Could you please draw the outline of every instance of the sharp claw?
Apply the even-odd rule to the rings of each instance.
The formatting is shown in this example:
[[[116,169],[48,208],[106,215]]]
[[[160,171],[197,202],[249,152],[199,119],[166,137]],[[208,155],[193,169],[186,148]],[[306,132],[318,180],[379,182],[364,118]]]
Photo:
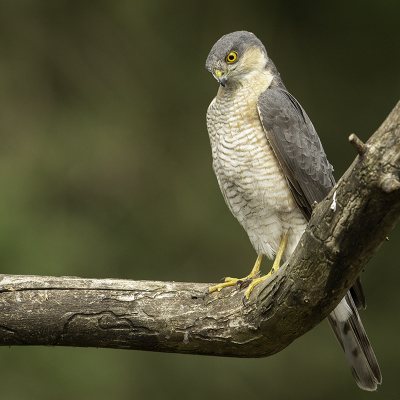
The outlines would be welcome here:
[[[228,277],[223,277],[220,281],[221,283],[225,282],[225,281],[227,278]]]
[[[240,291],[242,287],[243,286],[241,286],[243,282],[242,280],[239,280],[236,282],[235,289]]]
[[[206,295],[210,294],[209,293],[209,287],[207,287],[204,291],[202,295],[202,298],[205,299]]]
[[[246,296],[246,294],[245,294],[242,299],[243,306],[246,306],[246,301],[247,303],[248,299]]]
[[[243,281],[242,280],[240,286],[240,290],[246,287],[251,283],[253,279],[247,279]]]

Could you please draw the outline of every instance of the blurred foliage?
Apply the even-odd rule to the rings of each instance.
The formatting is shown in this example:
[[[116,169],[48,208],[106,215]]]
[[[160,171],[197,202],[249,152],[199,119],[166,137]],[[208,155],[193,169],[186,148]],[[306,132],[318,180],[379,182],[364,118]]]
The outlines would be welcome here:
[[[220,3],[205,1],[76,1],[1,1],[0,8],[0,260],[3,273],[210,282],[227,275],[242,276],[252,268],[256,255],[246,235],[225,205],[211,167],[211,157],[204,113],[217,90],[217,84],[204,68],[205,60],[214,42],[225,33],[243,29],[252,31],[262,40],[289,90],[303,105],[319,133],[338,180],[356,156],[347,139],[352,131],[365,141],[383,121],[400,98],[400,46],[399,25],[400,3],[395,0],[379,0],[322,2],[300,1],[235,1]],[[280,353],[267,359],[253,360],[228,359],[110,350],[59,348],[1,348],[1,398],[8,399],[198,399],[292,399],[327,399],[366,398],[369,394],[357,389],[339,345],[325,322]],[[362,276],[370,307],[361,314],[385,378],[375,398],[399,398],[400,392],[398,372],[400,322],[397,315],[400,301],[396,282],[400,279],[397,244],[400,235],[397,227]],[[263,271],[271,265],[264,261]]]

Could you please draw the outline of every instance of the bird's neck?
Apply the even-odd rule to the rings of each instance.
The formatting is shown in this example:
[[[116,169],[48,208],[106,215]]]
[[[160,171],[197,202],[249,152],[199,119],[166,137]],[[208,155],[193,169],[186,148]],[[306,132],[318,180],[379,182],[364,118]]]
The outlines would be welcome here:
[[[262,71],[255,71],[249,74],[242,78],[239,82],[233,81],[229,82],[225,87],[220,86],[217,94],[217,98],[220,99],[224,98],[225,99],[234,97],[243,91],[248,94],[246,96],[258,98],[261,93],[268,89],[274,80],[274,75],[268,70],[266,69]]]

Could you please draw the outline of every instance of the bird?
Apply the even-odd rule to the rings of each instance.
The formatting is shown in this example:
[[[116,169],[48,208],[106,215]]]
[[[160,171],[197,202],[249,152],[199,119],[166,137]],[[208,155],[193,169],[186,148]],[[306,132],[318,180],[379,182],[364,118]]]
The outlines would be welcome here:
[[[286,261],[294,251],[310,219],[315,203],[321,202],[335,185],[332,166],[329,162],[317,133],[306,112],[286,88],[278,71],[260,40],[252,32],[238,31],[223,36],[213,46],[206,60],[206,68],[219,83],[218,93],[207,109],[207,127],[211,146],[213,168],[227,206],[248,234],[250,240],[257,253],[257,259],[251,273],[242,279],[227,277],[221,283],[207,288],[206,293],[218,291],[233,285],[238,289],[246,287],[244,300],[248,299],[254,287],[276,271],[281,261]],[[367,307],[359,278],[327,318],[344,352],[356,382],[361,389],[372,391],[383,381],[378,363],[358,313],[358,309]],[[275,260],[269,274],[260,277],[260,265],[264,256]]]

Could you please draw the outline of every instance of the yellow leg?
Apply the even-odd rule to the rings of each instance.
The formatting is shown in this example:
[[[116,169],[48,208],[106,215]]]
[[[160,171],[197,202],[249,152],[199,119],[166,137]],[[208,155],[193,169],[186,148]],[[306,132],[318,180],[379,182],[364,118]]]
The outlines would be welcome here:
[[[260,267],[263,256],[263,254],[259,254],[256,261],[254,266],[250,274],[244,278],[240,279],[228,277],[221,283],[211,287],[208,289],[208,293],[211,293],[215,291],[220,291],[225,287],[231,286],[235,286],[238,282],[246,281],[247,280],[254,279],[260,271]]]
[[[280,262],[287,242],[288,236],[286,233],[282,238],[280,243],[279,248],[277,253],[272,267],[270,272],[266,275],[262,277],[254,279],[252,281],[249,285],[245,292],[244,299],[248,299],[250,295],[250,294],[256,285],[260,283],[270,276],[278,270],[280,266]]]

